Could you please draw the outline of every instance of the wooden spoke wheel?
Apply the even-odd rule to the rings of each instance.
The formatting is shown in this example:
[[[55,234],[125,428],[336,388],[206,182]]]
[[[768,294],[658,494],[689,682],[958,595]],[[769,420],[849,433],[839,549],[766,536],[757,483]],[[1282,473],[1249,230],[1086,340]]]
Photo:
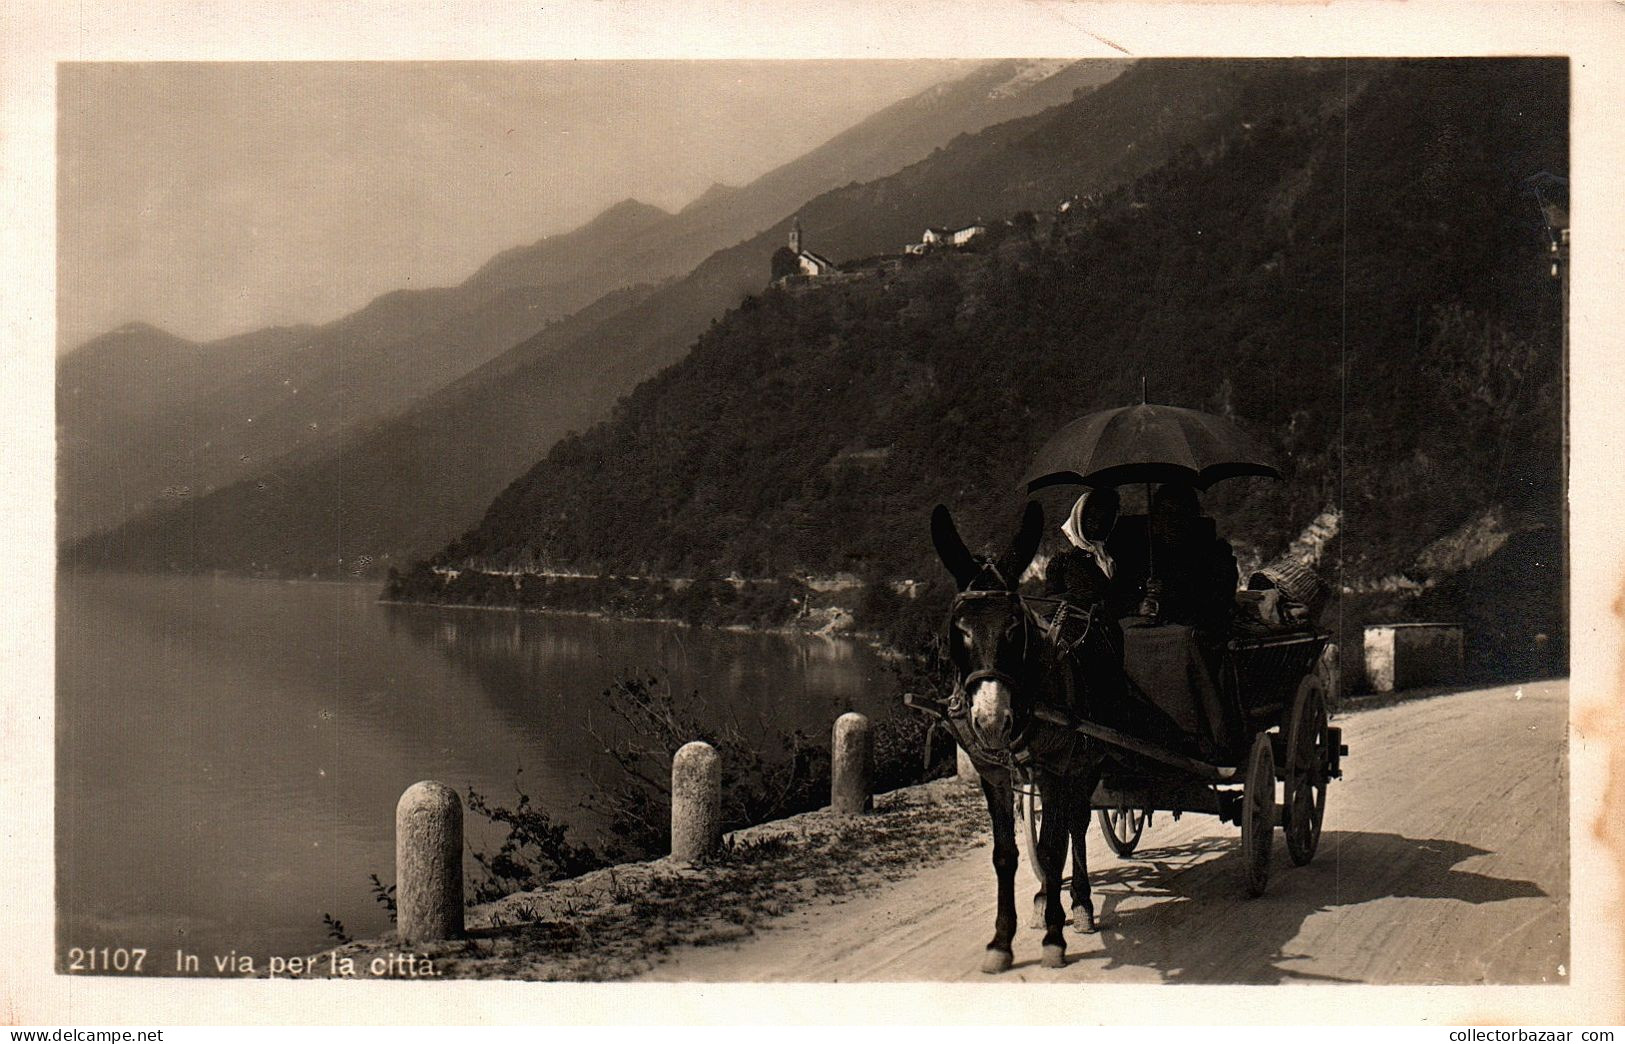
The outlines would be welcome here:
[[[1101,833],[1109,847],[1120,857],[1129,857],[1135,851],[1149,816],[1146,810],[1130,808],[1126,805],[1120,805],[1114,808],[1101,808],[1096,811],[1097,822]]]
[[[1244,789],[1241,822],[1245,890],[1250,897],[1262,896],[1267,887],[1276,814],[1275,791],[1275,762],[1269,735],[1261,733],[1256,736],[1249,756]]]
[[[1319,842],[1327,795],[1330,761],[1328,719],[1323,679],[1311,674],[1300,685],[1289,717],[1284,771],[1283,822],[1288,852],[1294,865],[1305,866],[1312,860]]]
[[[1038,859],[1038,843],[1042,822],[1042,804],[1036,780],[1029,778],[1016,778],[1013,787],[1015,794],[1015,810],[1023,856],[1034,878],[1042,889],[1044,882]]]

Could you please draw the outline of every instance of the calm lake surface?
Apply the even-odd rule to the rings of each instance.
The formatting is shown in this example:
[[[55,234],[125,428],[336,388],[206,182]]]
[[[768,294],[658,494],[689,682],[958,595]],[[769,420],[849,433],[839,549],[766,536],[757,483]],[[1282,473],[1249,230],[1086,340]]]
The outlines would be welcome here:
[[[266,956],[315,951],[327,941],[322,915],[329,912],[358,938],[387,931],[389,921],[370,896],[367,874],[393,879],[393,810],[401,791],[416,780],[433,778],[510,803],[518,767],[532,799],[590,840],[599,826],[581,798],[608,769],[587,724],[607,725],[599,694],[610,682],[637,673],[668,672],[675,692],[698,690],[746,724],[824,731],[844,709],[887,714],[895,683],[874,653],[853,643],[511,612],[379,605],[375,586],[187,578],[63,574],[59,579],[57,629],[57,845],[58,947],[145,947],[172,966],[174,950]],[[492,838],[471,815],[470,844]]]

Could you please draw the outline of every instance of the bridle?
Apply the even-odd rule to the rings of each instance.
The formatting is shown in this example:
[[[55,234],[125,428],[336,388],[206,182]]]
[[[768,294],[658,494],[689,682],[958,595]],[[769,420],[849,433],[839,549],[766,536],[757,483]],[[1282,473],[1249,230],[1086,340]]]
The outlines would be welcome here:
[[[965,589],[959,592],[950,604],[944,630],[950,634],[960,610],[968,603],[1000,599],[1018,607],[1022,629],[1021,662],[1030,663],[1035,629],[1063,661],[1090,639],[1103,607],[1081,609],[1062,598],[1023,595],[1010,586],[992,561],[984,561]],[[1034,717],[1030,714],[1005,749],[990,749],[983,743],[970,718],[970,692],[982,681],[1000,682],[1013,692],[1022,690],[1018,679],[998,667],[983,667],[957,679],[945,708],[948,723],[963,746],[983,759],[1009,768],[1023,761]],[[1081,619],[1084,625],[1077,636],[1063,641],[1062,630],[1067,621]],[[1039,607],[1054,607],[1046,614]],[[992,586],[978,586],[990,580]]]
[[[982,667],[957,680],[946,705],[948,722],[964,745],[984,759],[1009,767],[1013,756],[1018,757],[1026,745],[1031,722],[1030,717],[1005,749],[991,749],[984,744],[970,717],[970,691],[983,681],[992,681],[1002,684],[1013,693],[1021,690],[1022,683],[1009,673],[996,667]],[[1020,659],[1022,663],[1030,662],[1035,622],[1035,614],[1024,597],[1012,588],[992,561],[984,561],[976,574],[950,604],[944,630],[950,634],[960,610],[968,603],[998,599],[1009,603],[1017,610],[1022,631]],[[977,587],[984,578],[993,581],[994,587]]]

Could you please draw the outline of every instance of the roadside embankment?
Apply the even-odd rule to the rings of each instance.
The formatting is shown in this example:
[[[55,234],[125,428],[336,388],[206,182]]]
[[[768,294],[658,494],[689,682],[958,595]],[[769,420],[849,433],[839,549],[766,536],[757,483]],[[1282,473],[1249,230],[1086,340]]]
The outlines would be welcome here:
[[[898,879],[985,843],[986,809],[979,789],[954,780],[942,780],[875,795],[873,813],[849,818],[823,810],[739,830],[725,837],[722,852],[702,866],[688,866],[666,859],[609,867],[469,909],[466,938],[411,947],[411,960],[394,959],[406,949],[391,937],[341,945],[311,962],[308,977],[327,977],[348,958],[357,977],[420,977],[427,966],[439,978],[599,981],[625,978],[646,971],[663,953],[679,946],[735,941],[751,936],[762,922],[810,905],[827,905]]]
[[[307,977],[332,977],[348,958],[355,977],[497,978],[523,980],[604,981],[646,975],[673,950],[749,940],[770,922],[794,913],[820,918],[819,910],[913,877],[940,864],[975,864],[966,870],[984,892],[992,872],[973,851],[988,844],[987,814],[980,789],[949,778],[876,795],[872,814],[840,817],[824,808],[726,834],[721,852],[702,866],[690,866],[667,859],[613,866],[468,909],[464,938],[406,948],[392,937],[344,944],[308,963]],[[1510,685],[1469,697],[1458,687],[1439,687],[1356,697],[1345,702],[1340,717],[1389,722],[1397,704],[1421,704],[1404,719],[1458,718],[1464,699],[1523,705],[1525,687]],[[1381,777],[1369,760],[1385,745],[1364,736],[1349,764],[1351,779]],[[1529,682],[1530,706],[1564,702],[1565,681]],[[1217,848],[1198,846],[1203,859],[1232,850],[1228,832]],[[1335,807],[1365,788],[1338,784]],[[1209,827],[1203,816],[1186,834]],[[1214,889],[1228,897],[1228,883]]]

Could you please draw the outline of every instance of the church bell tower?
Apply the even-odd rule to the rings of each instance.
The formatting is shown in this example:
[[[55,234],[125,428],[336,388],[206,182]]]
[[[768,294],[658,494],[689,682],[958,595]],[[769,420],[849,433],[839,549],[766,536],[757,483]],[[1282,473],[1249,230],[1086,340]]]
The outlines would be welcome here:
[[[799,219],[799,214],[794,218],[792,227],[789,234],[788,245],[790,251],[795,254],[800,255],[802,248],[801,244],[802,238],[802,231]]]

